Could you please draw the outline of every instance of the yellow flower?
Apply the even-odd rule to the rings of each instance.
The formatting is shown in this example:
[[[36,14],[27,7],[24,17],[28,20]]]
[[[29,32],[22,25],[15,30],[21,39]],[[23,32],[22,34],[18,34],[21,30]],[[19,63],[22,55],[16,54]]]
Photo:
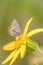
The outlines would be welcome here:
[[[1,63],[4,64],[11,60],[10,64],[8,65],[12,65],[15,60],[16,60],[19,55],[20,55],[20,58],[23,58],[25,54],[26,50],[26,46],[27,42],[31,36],[35,34],[43,31],[43,28],[33,30],[28,33],[27,34],[28,28],[33,19],[33,17],[31,17],[26,24],[26,25],[22,34],[16,37],[16,40],[9,43],[3,47],[3,50],[10,51],[12,51],[12,53]]]

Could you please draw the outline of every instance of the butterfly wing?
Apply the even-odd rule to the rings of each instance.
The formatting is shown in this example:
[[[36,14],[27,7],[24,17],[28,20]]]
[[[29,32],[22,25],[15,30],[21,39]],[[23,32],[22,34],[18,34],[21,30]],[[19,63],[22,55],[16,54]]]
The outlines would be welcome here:
[[[10,35],[15,37],[16,36],[21,34],[21,30],[19,25],[17,21],[14,19],[11,24],[8,28],[8,31]]]

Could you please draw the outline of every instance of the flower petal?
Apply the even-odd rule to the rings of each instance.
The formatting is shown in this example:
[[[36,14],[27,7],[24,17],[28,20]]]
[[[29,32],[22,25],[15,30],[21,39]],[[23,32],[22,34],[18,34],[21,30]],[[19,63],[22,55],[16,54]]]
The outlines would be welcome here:
[[[25,28],[24,29],[23,34],[26,34],[28,30],[28,28],[33,19],[33,17],[31,17],[26,24]]]
[[[11,60],[14,55],[15,55],[16,51],[15,49],[6,59],[1,63],[4,64]]]
[[[23,58],[25,54],[26,50],[26,45],[23,44],[20,48],[20,57]]]
[[[41,29],[36,29],[31,31],[26,35],[29,37],[30,37],[35,34],[41,32],[43,32],[43,28],[39,28]]]
[[[15,49],[16,43],[17,42],[13,41],[3,46],[3,50],[7,50],[7,51]]]
[[[16,52],[16,53],[11,61],[9,65],[12,65],[14,63],[12,62],[16,62],[15,61],[19,55],[20,50],[19,48]]]

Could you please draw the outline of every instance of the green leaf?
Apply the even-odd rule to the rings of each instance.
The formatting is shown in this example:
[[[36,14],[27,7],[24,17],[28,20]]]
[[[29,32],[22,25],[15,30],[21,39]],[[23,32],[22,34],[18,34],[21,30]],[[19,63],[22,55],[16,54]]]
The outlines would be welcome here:
[[[27,48],[29,51],[33,51],[37,50],[38,46],[38,44],[36,42],[32,40],[28,40],[27,43]]]

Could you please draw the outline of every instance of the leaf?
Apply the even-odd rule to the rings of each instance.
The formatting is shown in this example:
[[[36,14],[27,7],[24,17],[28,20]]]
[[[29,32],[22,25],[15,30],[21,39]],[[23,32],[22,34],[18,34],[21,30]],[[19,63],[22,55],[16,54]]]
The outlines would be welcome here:
[[[27,49],[28,47],[29,51],[33,51],[37,50],[38,46],[38,45],[35,41],[31,40],[28,40],[27,43]]]

